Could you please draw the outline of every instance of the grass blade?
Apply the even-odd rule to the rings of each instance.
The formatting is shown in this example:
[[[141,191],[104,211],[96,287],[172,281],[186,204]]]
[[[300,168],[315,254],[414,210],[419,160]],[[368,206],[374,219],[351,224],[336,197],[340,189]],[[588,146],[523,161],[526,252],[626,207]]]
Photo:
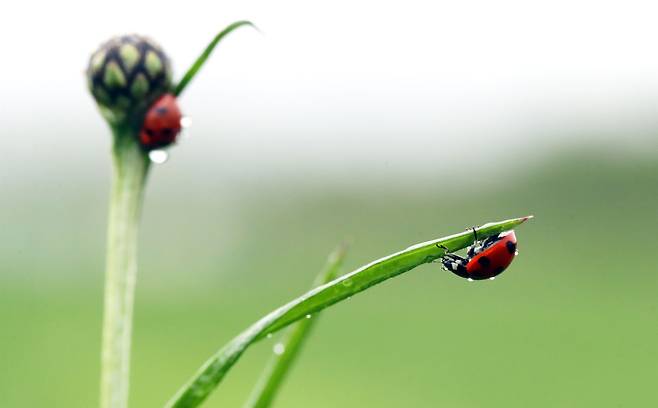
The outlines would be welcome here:
[[[446,247],[450,251],[456,251],[472,244],[474,240],[473,232],[469,230],[453,235],[417,244],[397,253],[384,257],[312,290],[275,310],[259,320],[221,349],[204,364],[188,383],[184,385],[172,399],[167,403],[166,407],[185,408],[197,407],[204,401],[249,346],[258,340],[302,318],[307,314],[312,314],[365,290],[372,286],[408,271],[422,264],[431,262],[443,256],[446,252],[439,245]],[[529,219],[532,216],[485,224],[477,229],[478,238],[482,239],[514,228]]]
[[[255,28],[254,24],[249,21],[237,21],[228,26],[216,35],[197,59],[188,70],[180,81],[175,87],[173,92],[175,96],[179,96],[188,84],[194,77],[209,57],[214,49],[224,37],[236,29],[242,26],[251,26]]]
[[[279,388],[300,350],[311,329],[316,323],[319,316],[315,315],[311,318],[302,319],[287,329],[275,347],[281,346],[281,353],[275,353],[266,366],[244,408],[266,408],[270,406]],[[344,260],[346,249],[345,245],[341,245],[330,254],[323,271],[316,276],[312,288],[325,284],[336,278]]]

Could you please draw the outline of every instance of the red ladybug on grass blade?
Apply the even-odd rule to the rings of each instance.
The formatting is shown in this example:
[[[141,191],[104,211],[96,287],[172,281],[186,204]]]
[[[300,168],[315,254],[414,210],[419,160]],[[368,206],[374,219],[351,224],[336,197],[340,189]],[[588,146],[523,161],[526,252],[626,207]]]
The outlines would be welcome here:
[[[448,270],[461,277],[471,280],[477,280],[492,279],[504,271],[510,265],[517,253],[517,240],[514,231],[508,231],[487,238],[482,241],[478,241],[475,229],[472,230],[475,235],[475,243],[467,249],[467,258],[446,252],[441,261],[444,269]]]
[[[177,136],[181,130],[181,121],[182,115],[177,103],[175,96],[171,94],[165,94],[155,101],[151,107],[147,111],[142,128],[140,132],[140,142],[145,149],[150,150],[165,147],[175,142]]]

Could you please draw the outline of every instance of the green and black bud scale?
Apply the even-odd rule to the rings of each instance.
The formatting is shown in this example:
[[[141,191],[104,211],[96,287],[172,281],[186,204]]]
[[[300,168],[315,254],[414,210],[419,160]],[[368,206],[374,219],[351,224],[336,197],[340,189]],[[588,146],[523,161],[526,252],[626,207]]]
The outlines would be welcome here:
[[[87,72],[87,78],[90,91],[96,100],[103,114],[110,123],[115,125],[129,120],[133,117],[138,120],[142,117],[149,105],[162,95],[170,90],[171,84],[172,72],[170,60],[158,45],[148,38],[137,35],[127,35],[114,38],[101,45],[99,49],[91,55]]]

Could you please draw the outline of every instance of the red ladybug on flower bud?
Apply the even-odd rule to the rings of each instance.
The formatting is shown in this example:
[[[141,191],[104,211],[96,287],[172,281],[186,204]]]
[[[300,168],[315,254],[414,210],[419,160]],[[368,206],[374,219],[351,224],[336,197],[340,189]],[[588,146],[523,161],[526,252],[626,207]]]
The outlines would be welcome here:
[[[504,271],[511,263],[517,254],[517,240],[514,231],[508,231],[487,238],[482,241],[478,240],[475,228],[472,229],[475,236],[475,243],[467,249],[467,258],[446,252],[441,261],[444,269],[450,271],[459,276],[471,280],[477,280],[492,279]],[[447,248],[441,247],[446,250]]]
[[[175,142],[177,137],[181,130],[181,121],[182,115],[177,103],[176,97],[172,94],[168,93],[162,96],[153,103],[146,113],[144,121],[139,137],[141,145],[147,150],[151,150],[165,147]]]

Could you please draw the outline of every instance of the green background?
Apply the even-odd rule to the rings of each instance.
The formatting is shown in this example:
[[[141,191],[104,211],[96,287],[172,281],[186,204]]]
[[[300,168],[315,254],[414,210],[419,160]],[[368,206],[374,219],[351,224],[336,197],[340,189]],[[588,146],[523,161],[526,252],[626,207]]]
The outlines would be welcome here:
[[[296,179],[248,183],[238,188],[222,181],[222,175],[183,158],[155,168],[148,188],[141,238],[141,254],[135,312],[131,404],[136,407],[160,407],[210,354],[260,316],[306,290],[330,250],[344,238],[351,242],[345,271],[413,244],[464,230],[474,224],[531,214],[537,217],[517,230],[520,254],[508,270],[496,280],[470,283],[431,265],[421,267],[326,310],[276,402],[278,407],[430,407],[658,407],[658,320],[658,290],[656,240],[658,225],[658,163],[654,154],[565,149],[514,168],[490,166],[472,172],[458,182],[444,172],[428,173],[422,182],[401,178],[385,182],[327,183]],[[91,407],[97,404],[106,201],[109,163],[94,163],[94,170],[60,179],[46,175],[36,183],[7,187],[1,206],[4,221],[0,234],[0,300],[1,342],[0,405],[8,407]],[[272,349],[275,339],[263,341],[248,351],[205,406],[240,406]]]

